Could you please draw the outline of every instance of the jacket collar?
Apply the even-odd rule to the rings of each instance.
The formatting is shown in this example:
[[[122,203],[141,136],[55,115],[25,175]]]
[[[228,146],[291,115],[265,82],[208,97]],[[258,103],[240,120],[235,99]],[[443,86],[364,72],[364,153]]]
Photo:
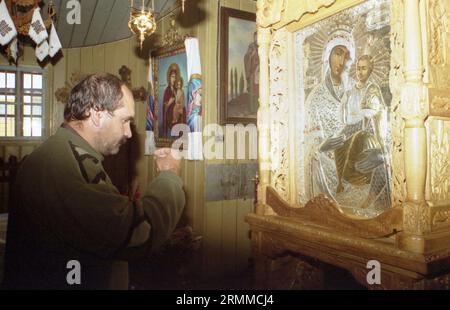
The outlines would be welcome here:
[[[60,128],[59,127],[55,135],[60,136],[71,141],[83,149],[91,155],[93,156],[101,162],[104,160],[104,156],[97,151],[82,137],[68,124],[67,123],[63,123]]]

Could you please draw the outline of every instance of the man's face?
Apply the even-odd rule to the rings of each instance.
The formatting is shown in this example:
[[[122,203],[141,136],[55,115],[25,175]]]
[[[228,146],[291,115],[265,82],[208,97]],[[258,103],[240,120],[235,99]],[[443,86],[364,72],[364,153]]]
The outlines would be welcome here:
[[[130,127],[135,115],[135,105],[133,96],[130,90],[126,87],[122,85],[122,90],[123,96],[118,107],[112,114],[104,110],[104,119],[102,123],[99,135],[99,145],[100,153],[104,155],[113,155],[118,153],[121,145],[125,144],[127,140],[132,137],[131,127]]]
[[[339,46],[335,46],[331,52],[330,59],[330,64],[331,74],[334,79],[339,80],[345,68],[345,65],[349,58],[349,52],[348,50],[345,46],[341,45],[337,45]]]
[[[371,67],[370,63],[368,59],[362,58],[364,59],[360,59],[357,64],[356,71],[357,78],[360,82],[365,83],[368,79],[371,73]]]

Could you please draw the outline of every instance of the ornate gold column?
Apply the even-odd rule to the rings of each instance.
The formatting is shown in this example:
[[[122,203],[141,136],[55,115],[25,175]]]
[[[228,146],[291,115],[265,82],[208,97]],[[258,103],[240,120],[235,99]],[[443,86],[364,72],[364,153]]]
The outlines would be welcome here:
[[[403,206],[403,232],[399,238],[400,247],[413,252],[421,253],[425,251],[423,235],[429,231],[429,208],[425,201],[425,190],[427,167],[427,141],[425,121],[427,115],[426,102],[426,88],[423,82],[424,65],[423,67],[421,24],[419,6],[420,0],[404,0],[404,7],[405,18],[404,23],[404,60],[405,66],[404,70],[405,84],[402,90],[402,116],[405,122],[404,139],[404,152],[407,199]]]
[[[258,120],[259,142],[258,156],[259,158],[259,175],[260,179],[258,191],[258,198],[256,210],[256,213],[262,215],[265,213],[264,206],[266,202],[266,188],[270,183],[270,173],[271,169],[270,152],[269,103],[270,90],[269,81],[269,52],[271,37],[270,29],[266,28],[258,28],[258,49],[260,61],[260,87],[259,106],[257,118]],[[258,2],[258,6],[262,3]]]

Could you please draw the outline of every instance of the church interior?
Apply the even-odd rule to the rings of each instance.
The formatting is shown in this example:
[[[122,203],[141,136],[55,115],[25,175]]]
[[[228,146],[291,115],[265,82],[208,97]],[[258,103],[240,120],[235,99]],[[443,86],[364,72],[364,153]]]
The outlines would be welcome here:
[[[421,290],[450,289],[450,74],[450,1],[440,0],[64,0],[0,0],[0,216],[0,289],[2,282],[12,187],[21,164],[64,123],[64,109],[73,87],[90,74],[105,72],[115,75],[130,88],[136,105],[131,137],[116,155],[106,157],[102,166],[121,195],[137,200],[158,175],[154,152],[163,146],[183,150],[180,175],[185,195],[185,208],[175,230],[157,253],[129,264],[129,289],[137,290],[256,289],[302,290],[307,289],[344,289],[365,290],[394,289]],[[176,133],[177,125],[189,131]]]

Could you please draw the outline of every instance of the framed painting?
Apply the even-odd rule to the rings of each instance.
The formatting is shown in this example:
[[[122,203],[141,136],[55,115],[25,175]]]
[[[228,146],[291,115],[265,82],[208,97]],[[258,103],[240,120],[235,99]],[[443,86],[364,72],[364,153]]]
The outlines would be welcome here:
[[[220,13],[220,106],[219,112],[221,124],[233,123],[235,124],[240,123],[245,124],[252,123],[256,123],[256,117],[258,108],[259,92],[259,62],[256,29],[256,15],[253,13],[222,7],[221,6]]]
[[[154,92],[155,96],[154,113],[155,123],[154,127],[155,137],[155,142],[157,147],[170,146],[174,140],[181,138],[172,129],[179,124],[186,124],[186,116],[188,95],[187,64],[187,59],[184,45],[182,44],[170,49],[161,49],[152,53],[153,61]]]

